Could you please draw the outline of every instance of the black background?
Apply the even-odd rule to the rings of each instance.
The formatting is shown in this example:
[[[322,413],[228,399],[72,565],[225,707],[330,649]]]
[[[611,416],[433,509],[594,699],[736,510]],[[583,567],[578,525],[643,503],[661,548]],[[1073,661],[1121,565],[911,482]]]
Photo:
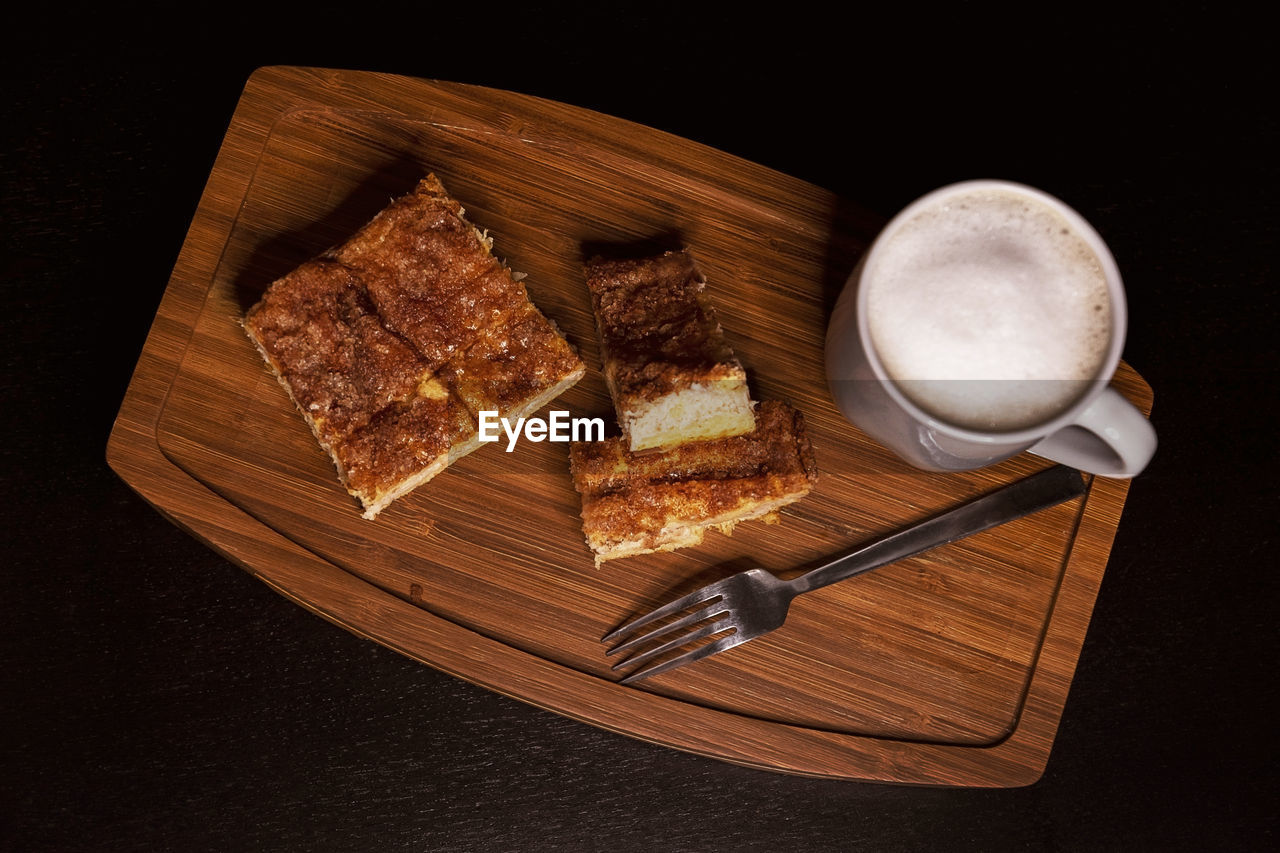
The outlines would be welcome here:
[[[1268,848],[1275,839],[1275,305],[1276,175],[1275,69],[1263,21],[1213,5],[1161,7],[1142,16],[1086,7],[1022,7],[1010,17],[970,2],[891,11],[797,3],[763,7],[605,3],[477,8],[377,5],[273,11],[266,4],[120,11],[49,4],[7,20],[0,170],[3,217],[3,373],[4,566],[0,573],[0,847],[9,850],[1064,850]],[[886,216],[935,185],[972,177],[1003,177],[1043,187],[1086,214],[1114,249],[1129,290],[1131,322],[1125,357],[1153,386],[1160,451],[1132,488],[1048,768],[1037,784],[1009,791],[923,789],[781,776],[671,751],[561,719],[423,667],[307,614],[167,523],[107,469],[103,455],[113,419],[243,84],[255,68],[273,63],[354,68],[494,86],[599,110],[686,136],[820,185]]]

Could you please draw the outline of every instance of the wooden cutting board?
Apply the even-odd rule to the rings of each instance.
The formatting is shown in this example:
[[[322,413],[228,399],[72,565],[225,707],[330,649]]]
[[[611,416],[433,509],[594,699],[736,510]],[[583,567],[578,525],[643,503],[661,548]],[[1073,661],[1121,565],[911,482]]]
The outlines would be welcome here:
[[[253,75],[237,108],[111,435],[107,459],[125,480],[169,518],[289,598],[345,628],[476,684],[608,730],[737,763],[798,774],[939,785],[1014,786],[1037,780],[1047,760],[1127,491],[1127,482],[1097,478],[1078,500],[799,599],[784,629],[719,657],[630,686],[618,685],[598,639],[625,619],[717,577],[754,565],[788,573],[1039,470],[1048,464],[1027,454],[982,472],[941,475],[912,470],[875,445],[836,412],[826,390],[821,357],[825,318],[849,271],[881,222],[815,186],[680,138],[586,110],[502,91],[369,73],[279,66]],[[780,524],[744,524],[731,536],[713,534],[698,548],[613,562],[597,570],[584,543],[564,444],[520,442],[512,453],[487,445],[370,521],[363,520],[308,430],[243,333],[238,319],[274,278],[344,238],[429,170],[437,173],[514,269],[525,272],[532,298],[578,348],[591,371],[553,407],[612,422],[580,260],[598,244],[680,242],[696,254],[731,343],[747,367],[755,398],[784,398],[804,411],[822,478],[810,497],[784,510]],[[1125,364],[1114,384],[1146,412],[1151,389]]]

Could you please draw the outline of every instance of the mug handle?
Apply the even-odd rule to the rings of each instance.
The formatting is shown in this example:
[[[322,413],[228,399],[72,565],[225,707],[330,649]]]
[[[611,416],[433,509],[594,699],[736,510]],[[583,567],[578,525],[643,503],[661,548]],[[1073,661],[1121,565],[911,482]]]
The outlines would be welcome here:
[[[1029,449],[1031,453],[1090,473],[1121,478],[1132,478],[1144,469],[1155,452],[1157,441],[1155,430],[1145,416],[1116,390],[1108,387],[1082,412],[1075,422],[1046,437]]]

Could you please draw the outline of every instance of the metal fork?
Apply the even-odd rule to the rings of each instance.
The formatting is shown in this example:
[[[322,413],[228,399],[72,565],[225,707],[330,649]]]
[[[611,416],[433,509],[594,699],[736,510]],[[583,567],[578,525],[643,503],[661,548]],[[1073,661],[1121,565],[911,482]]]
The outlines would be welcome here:
[[[622,660],[612,668],[639,667],[619,683],[631,683],[719,653],[782,627],[792,600],[799,595],[872,570],[1077,497],[1087,490],[1082,473],[1060,464],[857,549],[791,580],[783,580],[761,568],[751,569],[706,586],[615,629],[601,639],[602,644],[623,641],[606,652],[607,656],[628,653],[662,639],[663,643]],[[642,665],[727,630],[733,632],[648,667]],[[633,638],[626,639],[645,626],[696,607],[691,613]]]

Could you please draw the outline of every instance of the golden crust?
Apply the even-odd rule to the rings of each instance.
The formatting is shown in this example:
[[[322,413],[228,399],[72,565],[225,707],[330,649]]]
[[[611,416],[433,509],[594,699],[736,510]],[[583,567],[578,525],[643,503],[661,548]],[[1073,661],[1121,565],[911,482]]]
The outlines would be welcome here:
[[[463,215],[462,206],[447,195],[435,175],[429,175],[411,193],[394,201],[347,242],[328,253],[335,260],[360,270],[361,278],[378,313],[389,329],[401,336],[430,362],[439,363],[472,343],[487,330],[503,325],[510,316],[520,313],[529,302],[525,288],[490,251],[489,242]]]
[[[472,403],[529,410],[545,403],[578,380],[586,370],[570,346],[530,301],[525,288],[490,251],[490,241],[463,217],[463,209],[430,174],[411,192],[395,200],[346,242],[274,282],[244,319],[244,328],[334,461],[341,480],[371,519],[392,500],[433,477],[455,459],[478,447]]]
[[[578,442],[571,445],[570,456],[574,486],[581,496],[584,534],[598,564],[613,558],[667,550],[700,543],[704,530],[713,526],[727,532],[738,522],[768,515],[808,494],[817,480],[817,470],[800,411],[778,401],[762,401],[756,413],[756,428],[749,434],[689,444],[658,453],[632,454],[617,437],[603,442]]]
[[[349,491],[359,499],[371,517],[401,493],[398,487],[429,470],[433,476],[457,458],[456,448],[474,446],[470,441],[476,434],[475,424],[458,399],[440,386],[439,393],[428,392],[380,410],[365,424],[334,447],[334,456]]]
[[[277,374],[287,378],[287,387],[299,407],[309,416],[325,443],[334,443],[368,421],[372,414],[396,401],[412,397],[423,376],[430,374],[429,365],[411,348],[384,327],[352,269],[331,261],[310,261],[273,285],[246,317],[245,326]]]
[[[585,367],[554,325],[530,304],[493,333],[484,335],[448,363],[442,373],[475,418],[484,410],[497,411],[500,417],[524,415],[540,407],[539,400],[566,382],[574,383],[585,374]]]

